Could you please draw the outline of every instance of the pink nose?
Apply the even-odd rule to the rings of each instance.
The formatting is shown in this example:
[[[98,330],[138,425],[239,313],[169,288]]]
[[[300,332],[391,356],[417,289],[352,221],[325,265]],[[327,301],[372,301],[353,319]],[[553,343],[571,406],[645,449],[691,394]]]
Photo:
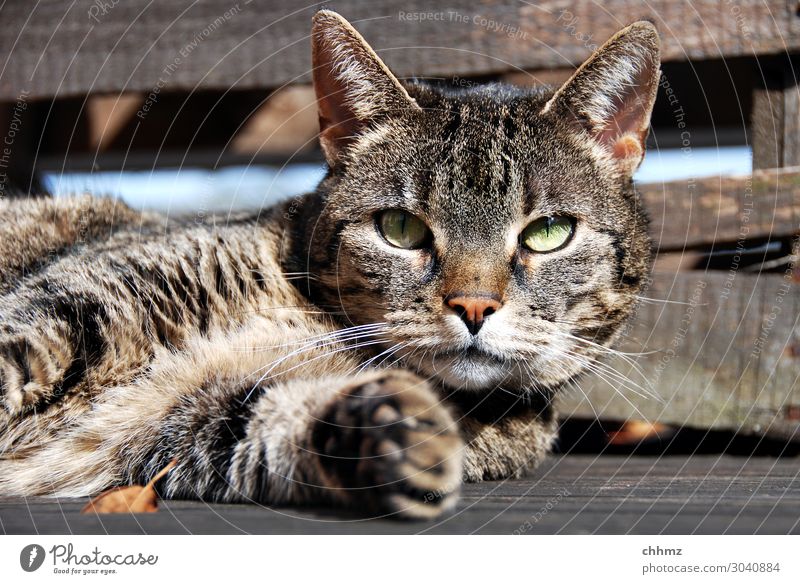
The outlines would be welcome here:
[[[456,312],[465,324],[472,335],[477,335],[486,318],[501,308],[502,303],[496,294],[486,293],[476,293],[470,294],[457,293],[448,295],[445,299],[445,303]]]

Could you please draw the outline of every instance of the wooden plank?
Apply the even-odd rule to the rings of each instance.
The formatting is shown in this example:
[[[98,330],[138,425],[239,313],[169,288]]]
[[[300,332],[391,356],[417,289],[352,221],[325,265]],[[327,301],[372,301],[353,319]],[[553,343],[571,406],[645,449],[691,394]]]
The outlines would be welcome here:
[[[308,80],[310,19],[318,4],[303,8],[288,0],[257,3],[244,0],[177,0],[169,3],[134,0],[115,2],[43,0],[35,4],[7,1],[0,12],[5,29],[14,33],[0,35],[0,52],[6,61],[0,81],[0,99],[11,100],[24,88],[32,98],[62,97],[90,92],[159,91],[241,88],[273,88],[286,83]],[[662,32],[665,61],[786,53],[800,49],[800,25],[794,0],[758,0],[730,4],[713,1],[637,0],[582,1],[554,0],[538,2],[454,0],[440,9],[423,0],[340,0],[334,7],[352,21],[400,76],[437,76],[489,74],[508,71],[576,66],[624,24],[643,18],[653,20]]]
[[[639,393],[651,392],[660,399],[639,395],[622,384],[611,385],[595,378],[584,380],[580,385],[592,403],[573,393],[564,400],[563,411],[583,416],[593,416],[596,411],[609,420],[644,419],[648,421],[800,439],[800,311],[800,289],[795,265],[791,265],[783,274],[755,274],[738,271],[693,271],[678,273],[657,272],[645,296],[653,300],[642,304],[620,350],[645,354],[635,359],[642,372],[638,375],[623,360],[615,359],[608,363],[640,386]]]
[[[800,372],[797,365],[800,360],[800,295],[796,292],[800,281],[800,267],[794,264],[791,271],[787,271],[777,286],[762,287],[760,306],[756,309],[763,318],[754,349],[757,358],[753,369],[756,375],[755,383],[742,385],[740,399],[740,417],[744,418],[761,432],[771,432],[776,424],[779,431],[781,427],[788,428],[791,423],[800,425],[800,403],[791,396],[800,395]],[[776,421],[773,417],[773,412],[781,412],[781,418]],[[798,241],[795,241],[795,258],[798,251]],[[800,432],[796,437],[800,441]],[[800,208],[795,211],[800,215]]]
[[[472,533],[515,534],[590,533],[688,534],[693,533],[712,534],[797,533],[800,529],[800,483],[796,460],[723,456],[696,456],[640,457],[568,455],[550,457],[539,469],[524,479],[465,485],[456,512],[437,521],[403,522],[386,519],[364,519],[344,511],[269,507],[260,505],[225,505],[186,501],[166,501],[156,514],[91,516],[78,514],[86,499],[0,498],[0,534],[227,534],[239,533],[283,534],[296,533],[321,534],[463,534]]]
[[[315,92],[310,85],[298,85],[284,88],[272,94],[264,104],[251,114],[231,142],[231,149],[237,154],[284,156],[287,160],[291,160],[299,153],[313,151],[318,146],[317,138],[319,127]]]
[[[798,84],[798,67],[800,59],[784,57],[770,60],[758,60],[757,86],[754,91],[751,121],[752,130],[753,168],[770,168],[800,165],[800,88]]]
[[[117,95],[99,95],[90,97],[87,104],[86,113],[89,119],[89,148],[96,152],[108,149],[110,144],[117,138],[120,132],[134,116],[143,101],[143,97],[135,94],[121,94]]]
[[[638,187],[651,219],[651,235],[656,246],[661,251],[679,250],[696,246],[706,246],[714,242],[726,242],[734,244],[747,239],[770,237],[774,238],[791,236],[800,232],[800,224],[794,210],[800,207],[800,169],[796,168],[761,170],[745,177],[717,177],[644,185]]]
[[[89,170],[98,166],[109,171],[110,154],[137,156],[144,151],[159,152],[157,164],[164,154],[177,153],[183,165],[194,165],[198,138],[207,149],[218,148],[223,158],[230,151],[262,157],[267,154],[283,163],[299,152],[315,151],[322,160],[314,139],[317,125],[313,88],[305,84],[294,84],[276,91],[260,89],[161,93],[154,97],[142,92],[125,92],[60,99],[47,106],[41,125],[41,141],[36,150],[36,163],[41,167],[42,159],[57,160],[57,167],[78,168],[88,153]],[[705,99],[714,104],[713,119],[693,110],[691,116],[691,144],[693,148],[747,143],[747,135],[741,121],[741,108],[751,109],[748,99],[752,85],[753,57],[697,62],[677,62],[665,64],[664,71],[674,95],[680,95],[683,104]],[[441,84],[464,88],[497,80],[523,86],[541,84],[560,85],[575,70],[571,68],[504,73],[500,75],[442,78]],[[685,141],[685,130],[676,127],[674,107],[665,93],[654,109],[648,149],[681,148]]]

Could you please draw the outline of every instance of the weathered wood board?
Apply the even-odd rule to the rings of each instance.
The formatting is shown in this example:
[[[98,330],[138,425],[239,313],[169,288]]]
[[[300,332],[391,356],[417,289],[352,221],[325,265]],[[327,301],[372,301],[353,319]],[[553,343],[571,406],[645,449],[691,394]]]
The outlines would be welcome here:
[[[727,430],[800,440],[800,291],[795,270],[789,269],[783,274],[756,274],[733,270],[717,271],[656,272],[646,297],[653,300],[642,303],[619,348],[623,351],[644,354],[635,358],[640,373],[619,357],[607,362],[631,383],[606,382],[594,377],[583,380],[579,385],[588,398],[575,391],[563,400],[561,410],[564,415],[575,415],[617,420],[641,419],[682,426]]]
[[[157,514],[80,515],[85,499],[0,498],[0,534],[46,535],[51,534],[292,534],[590,534],[777,534],[800,533],[800,478],[794,458],[707,456],[628,457],[630,456],[551,456],[537,471],[522,479],[465,485],[456,511],[436,521],[404,522],[387,519],[365,519],[339,511],[314,509],[276,508],[259,505],[228,505],[186,501],[163,501]]]
[[[769,237],[773,239],[790,236],[800,232],[800,168],[758,170],[745,176],[690,179],[668,183],[643,185],[638,189],[651,220],[651,236],[656,247],[660,252],[673,251],[720,243],[731,243]]]
[[[311,16],[319,5],[300,7],[286,0],[182,0],[158,3],[141,0],[115,2],[41,0],[34,5],[16,1],[0,6],[0,52],[6,60],[0,75],[0,127],[7,128],[9,111],[21,104],[36,110],[13,147],[16,160],[38,160],[42,143],[60,136],[64,143],[50,152],[61,169],[68,153],[86,156],[85,167],[94,168],[98,151],[109,149],[120,158],[109,166],[129,165],[143,154],[129,154],[130,139],[140,120],[156,121],[155,105],[199,93],[212,101],[214,145],[228,141],[232,152],[247,162],[254,151],[285,157],[287,152],[308,151],[316,130],[312,94],[307,86],[280,90],[267,100],[268,91],[289,84],[308,83],[310,67],[309,34]],[[454,0],[439,8],[421,0],[342,0],[333,6],[352,21],[398,75],[448,78],[503,75],[510,81],[523,82],[531,76],[520,71],[549,71],[556,82],[624,24],[645,17],[655,22],[661,32],[665,62],[764,56],[760,87],[755,88],[753,117],[754,161],[756,167],[799,163],[800,97],[790,59],[778,56],[800,52],[800,14],[795,0],[749,0],[733,3],[706,0],[582,1]],[[672,273],[658,272],[648,296],[656,301],[643,304],[623,348],[635,352],[654,352],[641,358],[641,368],[666,403],[621,394],[597,381],[584,384],[594,407],[579,400],[565,405],[580,413],[624,418],[633,415],[677,423],[793,436],[799,424],[797,315],[799,307],[794,273],[753,275],[741,271],[691,272],[684,263]],[[800,232],[800,168],[761,170],[751,176],[690,180],[639,189],[651,218],[653,240],[664,259],[688,249],[698,254],[716,246],[795,236]],[[235,93],[243,89],[264,90],[264,96],[245,96],[255,113],[239,133],[207,90]],[[175,141],[179,163],[208,116],[176,124],[189,135]],[[79,112],[52,129],[50,100]],[[78,147],[72,139],[83,133],[87,144]],[[15,171],[30,174],[18,161]],[[80,117],[85,106],[91,115]]]
[[[651,220],[651,237],[659,253],[649,290],[619,347],[624,352],[642,354],[634,358],[640,373],[619,357],[608,363],[631,381],[607,383],[594,376],[579,383],[588,400],[575,390],[562,402],[564,415],[594,416],[616,420],[639,419],[696,427],[730,430],[800,440],[800,268],[797,264],[797,245],[777,263],[772,272],[759,271],[759,261],[746,265],[744,249],[782,240],[782,245],[800,235],[800,175],[797,168],[759,170],[742,177],[719,177],[640,186],[638,190]],[[697,269],[701,259],[726,250],[721,269]]]
[[[800,87],[798,83],[797,68],[800,62],[797,58],[786,55],[772,59],[759,60],[753,99],[753,108],[751,117],[753,158],[753,168],[770,168],[800,165]]]
[[[24,90],[29,99],[124,91],[154,92],[212,89],[272,88],[308,79],[310,69],[309,40],[310,18],[320,4],[299,5],[288,0],[179,0],[165,3],[134,0],[115,2],[43,0],[37,3],[7,2],[0,8],[0,51],[5,61],[0,78],[0,100],[14,100]],[[749,0],[733,3],[704,0],[669,0],[549,1],[490,0],[477,4],[470,0],[455,0],[439,6],[423,0],[340,0],[332,6],[353,22],[399,76],[481,75],[524,69],[556,68],[576,65],[626,23],[649,18],[661,29],[664,60],[706,59],[786,53],[800,49],[800,21],[795,0]]]

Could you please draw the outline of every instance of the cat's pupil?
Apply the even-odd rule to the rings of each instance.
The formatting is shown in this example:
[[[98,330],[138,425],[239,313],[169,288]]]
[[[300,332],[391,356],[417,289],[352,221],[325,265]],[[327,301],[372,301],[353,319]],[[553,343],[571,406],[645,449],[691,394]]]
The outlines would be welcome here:
[[[574,232],[574,221],[567,216],[553,215],[539,218],[528,225],[521,234],[521,242],[524,247],[531,251],[544,253],[561,248],[569,242]]]

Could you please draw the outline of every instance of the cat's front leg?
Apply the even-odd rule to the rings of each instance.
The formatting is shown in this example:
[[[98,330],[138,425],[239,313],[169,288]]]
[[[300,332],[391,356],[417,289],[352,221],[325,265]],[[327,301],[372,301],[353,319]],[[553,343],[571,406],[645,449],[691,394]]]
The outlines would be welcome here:
[[[184,399],[163,417],[145,466],[132,474],[131,479],[141,483],[174,458],[178,464],[160,487],[168,498],[199,498],[212,501],[346,506],[373,515],[391,515],[406,518],[432,518],[455,506],[462,474],[463,447],[455,422],[424,380],[413,374],[398,370],[385,370],[340,377],[316,379],[298,378],[259,388],[255,394],[222,381],[208,383],[190,399]]]
[[[540,409],[528,408],[520,409],[496,419],[472,413],[468,410],[460,410],[459,417],[460,430],[465,446],[464,471],[464,480],[468,482],[477,482],[485,480],[499,480],[519,477],[536,467],[550,451],[557,436],[558,424],[552,406],[548,405]]]

